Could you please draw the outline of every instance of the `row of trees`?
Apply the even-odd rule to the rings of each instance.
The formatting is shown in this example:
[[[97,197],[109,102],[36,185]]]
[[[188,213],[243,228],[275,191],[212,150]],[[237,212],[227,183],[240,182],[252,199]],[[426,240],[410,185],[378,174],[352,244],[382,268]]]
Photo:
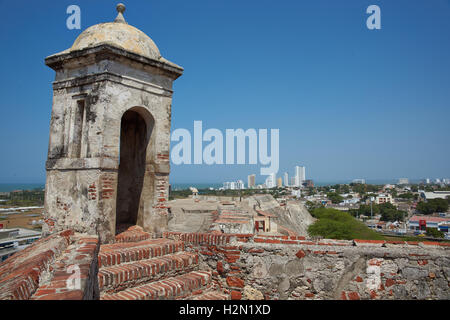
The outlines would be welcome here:
[[[40,206],[44,204],[45,192],[41,189],[37,189],[33,190],[25,190],[18,192],[10,192],[8,197],[5,195],[0,198],[7,200],[0,203],[0,204],[10,206]]]
[[[327,197],[333,204],[337,204],[343,201],[344,199],[339,193],[335,192],[329,192],[327,193]]]
[[[389,203],[384,203],[379,205],[375,204],[372,205],[372,209],[373,215],[381,215],[380,221],[402,221],[406,216],[406,211],[398,210],[393,204]],[[359,209],[350,209],[349,212],[352,215],[356,217],[361,215],[370,216],[371,214],[371,210],[370,205],[360,205]]]
[[[397,198],[409,200],[418,200],[418,194],[414,194],[410,192],[406,192],[408,193],[404,193],[397,196]]]
[[[449,204],[449,198],[445,199],[442,199],[438,198],[436,199],[432,199],[425,201],[427,202],[419,202],[416,208],[421,214],[431,214],[437,212],[445,212],[448,210]]]

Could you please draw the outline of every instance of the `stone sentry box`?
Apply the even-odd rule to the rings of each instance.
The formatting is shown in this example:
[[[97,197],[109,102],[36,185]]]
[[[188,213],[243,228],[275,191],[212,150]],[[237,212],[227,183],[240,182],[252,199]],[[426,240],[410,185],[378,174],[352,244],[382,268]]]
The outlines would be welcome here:
[[[117,7],[118,15],[114,22],[98,24],[86,29],[76,40],[71,48],[46,58],[45,63],[57,72],[53,86],[53,99],[48,154],[43,233],[46,234],[69,228],[91,234],[98,234],[102,242],[111,242],[116,234],[131,225],[139,225],[149,232],[159,234],[167,229],[168,178],[170,169],[169,156],[172,84],[183,72],[182,68],[162,57],[153,41],[141,31],[127,24],[123,18],[124,6],[120,3]]]

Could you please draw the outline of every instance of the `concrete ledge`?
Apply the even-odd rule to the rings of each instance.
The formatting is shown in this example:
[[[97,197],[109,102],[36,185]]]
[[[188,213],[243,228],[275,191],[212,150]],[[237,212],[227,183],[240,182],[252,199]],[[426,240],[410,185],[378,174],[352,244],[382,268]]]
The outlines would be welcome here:
[[[51,159],[47,160],[46,165],[46,170],[88,170],[97,169],[118,170],[118,159],[110,158],[61,158],[57,159]]]

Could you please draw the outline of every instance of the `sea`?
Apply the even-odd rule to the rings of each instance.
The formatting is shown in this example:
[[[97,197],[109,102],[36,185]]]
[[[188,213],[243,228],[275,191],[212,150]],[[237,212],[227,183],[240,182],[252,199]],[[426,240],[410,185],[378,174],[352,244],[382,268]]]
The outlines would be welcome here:
[[[10,192],[16,190],[25,190],[44,189],[45,187],[45,183],[0,183],[0,192]]]
[[[24,190],[45,189],[45,183],[0,183],[0,192],[10,192],[16,190]],[[223,187],[223,183],[192,182],[192,183],[171,183],[172,190],[184,190],[190,187],[194,187],[198,189],[203,189],[212,188],[217,189]],[[322,186],[340,184],[346,184],[351,183],[352,180],[338,180],[334,181],[314,181],[315,186]],[[367,179],[366,182],[368,184],[375,184],[379,185],[386,184],[394,184],[399,181],[396,179],[372,179],[374,180]],[[415,180],[410,179],[410,183],[417,183],[420,181],[419,179]]]

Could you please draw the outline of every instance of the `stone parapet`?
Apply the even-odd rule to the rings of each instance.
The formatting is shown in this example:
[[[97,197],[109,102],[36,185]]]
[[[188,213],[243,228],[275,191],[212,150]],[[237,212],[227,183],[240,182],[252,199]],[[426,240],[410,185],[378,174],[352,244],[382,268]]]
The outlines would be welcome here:
[[[294,236],[274,236],[250,235],[239,238],[234,234],[176,233],[164,233],[165,237],[174,237],[185,242],[186,250],[199,254],[200,258],[199,264],[202,270],[211,270],[215,279],[223,289],[231,294],[232,299],[285,299],[292,300],[315,299],[343,299],[347,300],[368,299],[450,299],[450,244],[443,242],[383,241],[361,240],[333,240],[327,239],[315,240]]]

